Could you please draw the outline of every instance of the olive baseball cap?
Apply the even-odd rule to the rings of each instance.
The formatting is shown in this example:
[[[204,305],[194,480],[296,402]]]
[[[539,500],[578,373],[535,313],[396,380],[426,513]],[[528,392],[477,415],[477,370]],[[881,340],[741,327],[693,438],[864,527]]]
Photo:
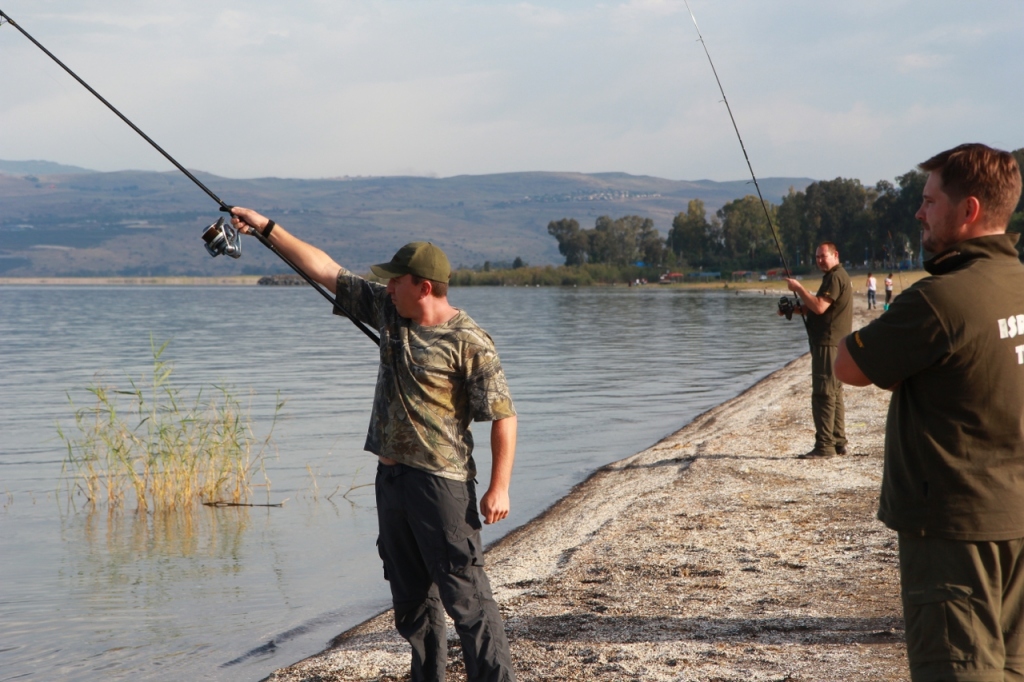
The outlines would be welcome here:
[[[451,270],[448,258],[440,248],[429,242],[412,242],[399,249],[390,262],[371,266],[372,274],[385,279],[389,279],[409,274],[435,281],[445,283],[449,281]]]

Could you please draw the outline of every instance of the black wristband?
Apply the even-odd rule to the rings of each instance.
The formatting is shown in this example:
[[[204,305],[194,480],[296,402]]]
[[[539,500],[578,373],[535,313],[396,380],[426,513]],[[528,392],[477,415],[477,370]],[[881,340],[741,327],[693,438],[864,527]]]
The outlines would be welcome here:
[[[267,225],[261,232],[261,234],[264,239],[268,239],[271,233],[276,225],[276,223],[272,219],[269,220]]]

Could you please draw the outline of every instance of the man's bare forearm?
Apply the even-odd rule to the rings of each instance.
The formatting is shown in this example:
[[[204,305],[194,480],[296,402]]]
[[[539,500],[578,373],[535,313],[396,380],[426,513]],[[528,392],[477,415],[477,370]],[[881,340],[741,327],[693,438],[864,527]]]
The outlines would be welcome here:
[[[789,290],[797,295],[804,310],[819,315],[825,313],[832,304],[832,299],[825,297],[819,297],[809,291],[797,280],[790,278],[786,278],[785,281]]]
[[[853,359],[852,355],[849,352],[847,344],[849,337],[845,337],[839,342],[837,350],[837,356],[833,366],[834,375],[842,382],[851,385],[861,387],[871,385],[871,381],[863,372]]]
[[[299,239],[276,223],[268,238],[269,242],[283,255],[314,280],[326,288],[332,293],[336,293],[337,274],[341,268],[333,259],[320,249]],[[235,207],[232,211],[234,226],[246,234],[255,231],[265,232],[271,220],[250,209]]]
[[[492,422],[491,433],[492,466],[489,488],[481,499],[480,510],[486,523],[493,523],[507,517],[510,509],[509,489],[515,454],[517,434],[517,417],[515,416]]]

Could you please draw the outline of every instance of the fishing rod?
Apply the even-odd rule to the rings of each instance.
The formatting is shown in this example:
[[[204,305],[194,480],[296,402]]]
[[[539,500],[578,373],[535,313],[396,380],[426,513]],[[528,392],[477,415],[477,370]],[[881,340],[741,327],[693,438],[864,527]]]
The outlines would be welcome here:
[[[219,205],[222,212],[230,213],[232,206],[227,204],[130,120],[24,29],[7,14],[0,10],[0,27],[5,23],[10,24],[92,94],[177,168]],[[240,233],[222,217],[215,223],[207,227],[202,235],[207,251],[213,256],[224,254],[238,259],[241,255]],[[333,296],[288,258],[257,230],[251,230],[252,234],[325,298],[339,311],[350,320],[366,335],[379,346],[381,340],[364,323],[356,318]]]
[[[772,221],[742,138],[716,69],[700,30],[696,19],[689,5],[687,0],[683,1],[690,15],[700,42],[707,57],[721,94],[752,178],[762,208],[780,257],[787,278],[793,277],[783,252],[782,246]],[[787,297],[783,296],[779,302],[779,311],[790,320],[797,306]],[[800,314],[806,326],[807,322],[801,305]]]
[[[743,141],[720,80],[694,15],[688,4],[688,0],[683,0],[686,6],[696,30],[700,42],[708,59],[739,142],[754,184],[769,227],[776,245],[785,271],[788,277],[793,277],[782,249],[781,244],[772,221]]]

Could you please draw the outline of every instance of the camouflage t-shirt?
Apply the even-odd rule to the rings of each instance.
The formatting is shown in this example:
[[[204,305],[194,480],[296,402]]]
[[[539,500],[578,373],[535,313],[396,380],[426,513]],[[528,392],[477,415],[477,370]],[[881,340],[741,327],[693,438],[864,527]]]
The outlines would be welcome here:
[[[470,421],[493,421],[516,415],[504,373],[491,337],[461,309],[451,320],[437,326],[421,326],[399,315],[384,286],[368,281],[342,268],[337,278],[337,300],[358,319],[378,329],[381,339],[379,368],[372,414],[364,448],[368,451],[445,478],[463,481],[476,478],[476,466],[472,457],[473,439]]]

